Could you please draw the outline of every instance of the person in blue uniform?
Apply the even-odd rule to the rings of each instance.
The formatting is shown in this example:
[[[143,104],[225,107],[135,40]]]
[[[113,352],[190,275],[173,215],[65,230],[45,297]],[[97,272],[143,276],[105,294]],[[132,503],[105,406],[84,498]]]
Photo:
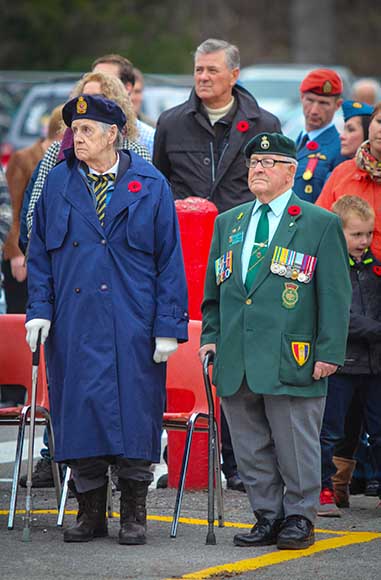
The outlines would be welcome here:
[[[110,462],[117,466],[121,491],[121,524],[119,539],[120,544],[141,544],[146,542],[146,499],[148,487],[152,480],[151,462],[159,462],[162,419],[165,399],[166,360],[177,348],[177,344],[187,340],[187,293],[178,226],[172,193],[164,177],[150,164],[130,151],[117,150],[127,118],[117,104],[100,96],[80,95],[63,106],[63,120],[74,132],[74,149],[50,172],[36,208],[28,258],[28,279],[27,340],[33,352],[39,331],[46,346],[52,416],[56,443],[55,460],[72,466],[72,488],[79,502],[79,513],[75,526],[65,531],[64,541],[80,542],[107,535],[106,508],[106,473]]]
[[[344,160],[340,150],[341,145],[339,134],[333,122],[335,112],[341,107],[343,100],[341,96],[343,89],[343,84],[341,78],[333,69],[315,69],[306,76],[300,85],[301,99],[305,121],[305,127],[296,141],[298,166],[293,191],[302,199],[314,203],[318,197],[328,176],[336,166]]]

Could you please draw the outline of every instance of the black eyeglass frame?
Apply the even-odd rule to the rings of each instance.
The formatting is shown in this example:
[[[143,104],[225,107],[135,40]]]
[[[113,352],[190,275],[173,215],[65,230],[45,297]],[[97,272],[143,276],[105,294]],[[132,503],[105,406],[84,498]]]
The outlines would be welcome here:
[[[252,160],[250,159],[246,159],[245,164],[246,162],[246,167],[250,169],[251,168],[253,169],[260,163],[263,169],[273,168],[277,163],[286,164],[292,164],[292,162],[290,161],[271,159],[273,158],[264,158],[262,159],[256,159]],[[267,165],[267,167],[262,163],[266,163],[270,162],[270,165]],[[255,163],[255,165],[252,164]]]

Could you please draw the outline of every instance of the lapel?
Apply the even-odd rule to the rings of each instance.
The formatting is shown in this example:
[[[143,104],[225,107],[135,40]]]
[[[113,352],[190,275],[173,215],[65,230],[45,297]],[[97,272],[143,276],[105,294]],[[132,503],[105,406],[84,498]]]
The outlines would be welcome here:
[[[69,175],[63,187],[63,195],[69,202],[93,228],[94,227],[98,232],[103,234],[103,230],[95,210],[93,199],[90,193],[89,187],[85,179],[81,174],[79,170],[79,165],[77,160],[75,160],[72,169],[69,168]]]
[[[330,144],[335,139],[338,134],[337,130],[335,126],[331,126],[326,130],[321,133],[316,139],[309,141],[309,143],[313,142],[318,144],[318,147],[315,149],[309,149],[305,145],[297,154],[298,161],[312,154],[315,154],[321,152],[321,148],[326,146]]]
[[[242,278],[242,250],[253,209],[255,201],[244,205],[241,211],[236,212],[227,233],[228,237],[234,234],[233,230],[236,229],[243,232],[243,239],[238,243],[231,246],[233,259],[233,278],[242,293],[246,294],[246,290]],[[241,214],[243,214],[241,218]]]
[[[105,230],[108,230],[119,214],[125,210],[133,203],[149,194],[146,184],[145,176],[151,174],[151,166],[147,163],[148,168],[144,164],[144,169],[149,169],[141,171],[140,164],[133,154],[119,151],[120,161],[119,168],[114,190],[106,210],[105,219]]]
[[[303,214],[300,199],[296,194],[292,193],[289,201],[284,211],[269,247],[262,262],[262,266],[259,271],[248,294],[248,295],[252,295],[270,274],[270,267],[274,250],[277,245],[288,248],[303,218]],[[297,205],[301,210],[300,214],[296,217],[292,216],[288,213],[288,208],[293,205]]]
[[[235,91],[232,92],[238,101],[238,106],[231,125],[229,137],[227,145],[220,159],[216,172],[216,178],[211,191],[211,195],[218,186],[226,173],[234,162],[240,163],[244,163],[244,158],[243,154],[237,161],[236,159],[237,155],[243,147],[248,142],[248,131],[239,131],[237,128],[237,124],[241,121],[247,121],[250,126],[255,125],[259,113],[252,107],[250,111],[246,110],[246,106],[241,106],[241,102],[240,95]]]

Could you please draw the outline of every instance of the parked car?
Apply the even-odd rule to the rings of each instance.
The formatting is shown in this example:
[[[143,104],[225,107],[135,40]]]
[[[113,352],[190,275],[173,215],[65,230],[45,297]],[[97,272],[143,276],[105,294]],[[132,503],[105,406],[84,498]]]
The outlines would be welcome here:
[[[316,68],[332,68],[340,74],[343,80],[344,90],[343,94],[344,98],[349,98],[354,77],[348,68],[340,66],[330,66],[315,64],[293,64],[273,65],[256,65],[242,68],[240,73],[239,82],[252,93],[262,107],[274,113],[280,120],[283,132],[291,138],[296,139],[304,125],[304,119],[300,102],[300,84],[304,77],[312,70]],[[333,120],[340,131],[343,125],[342,112],[338,111]]]
[[[1,145],[0,152],[0,161],[4,167],[8,161],[10,156],[15,150],[29,146],[44,135],[44,131],[51,111],[57,106],[64,103],[68,98],[75,82],[55,82],[51,83],[38,84],[31,88],[22,101],[13,119],[10,129]]]
[[[5,167],[13,151],[30,145],[43,135],[45,126],[50,113],[57,105],[62,104],[68,100],[70,93],[79,76],[69,81],[63,81],[43,83],[34,85],[27,93],[18,108],[14,116],[9,130],[0,147],[0,163]],[[190,90],[191,77],[187,75],[147,75],[147,82],[144,90],[143,105],[143,111],[147,116],[156,121],[160,113],[164,110],[185,101],[188,97]]]

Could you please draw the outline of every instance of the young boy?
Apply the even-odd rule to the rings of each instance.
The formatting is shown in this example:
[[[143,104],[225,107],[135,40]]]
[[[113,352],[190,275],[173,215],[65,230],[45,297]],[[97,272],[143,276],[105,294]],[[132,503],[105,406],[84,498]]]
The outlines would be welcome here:
[[[331,210],[341,218],[349,254],[350,272],[353,291],[350,322],[345,363],[343,367],[330,377],[325,411],[321,433],[322,471],[322,487],[318,515],[329,517],[340,517],[340,510],[336,507],[332,481],[336,468],[332,460],[335,446],[344,437],[344,426],[346,414],[354,394],[358,394],[360,398],[365,429],[368,434],[372,461],[376,474],[381,466],[381,263],[376,260],[369,249],[372,240],[375,214],[370,205],[360,197],[345,195],[335,202]]]

